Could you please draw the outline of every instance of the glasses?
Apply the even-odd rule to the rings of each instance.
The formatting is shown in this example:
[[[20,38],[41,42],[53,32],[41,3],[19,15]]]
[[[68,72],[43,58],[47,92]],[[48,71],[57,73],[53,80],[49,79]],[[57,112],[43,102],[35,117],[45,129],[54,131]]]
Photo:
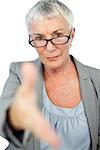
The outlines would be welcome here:
[[[47,46],[47,45],[49,41],[54,45],[60,45],[68,43],[69,40],[71,35],[71,31],[69,36],[65,35],[60,36],[49,39],[33,39],[35,40],[31,39],[31,35],[29,35],[29,44],[33,47],[38,48]]]

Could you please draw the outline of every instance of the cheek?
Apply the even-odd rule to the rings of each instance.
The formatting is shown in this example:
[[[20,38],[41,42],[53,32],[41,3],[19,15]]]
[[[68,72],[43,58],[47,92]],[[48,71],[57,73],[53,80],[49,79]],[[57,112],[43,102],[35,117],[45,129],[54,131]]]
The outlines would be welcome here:
[[[44,49],[42,48],[37,48],[36,50],[39,56],[42,56],[44,51]]]
[[[69,48],[68,45],[64,44],[66,45],[59,46],[59,50],[60,50],[62,54],[68,53],[69,52]]]
[[[43,48],[39,48],[38,50],[37,48],[37,52],[42,63],[44,64],[46,61],[46,59],[44,55],[44,49]]]

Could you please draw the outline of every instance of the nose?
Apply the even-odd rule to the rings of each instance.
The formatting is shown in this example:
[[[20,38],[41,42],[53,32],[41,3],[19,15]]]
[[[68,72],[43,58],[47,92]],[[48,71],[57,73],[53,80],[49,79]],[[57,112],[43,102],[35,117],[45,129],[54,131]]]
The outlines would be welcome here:
[[[55,50],[55,46],[53,45],[51,41],[48,41],[47,45],[46,46],[46,50],[49,52],[51,52]]]

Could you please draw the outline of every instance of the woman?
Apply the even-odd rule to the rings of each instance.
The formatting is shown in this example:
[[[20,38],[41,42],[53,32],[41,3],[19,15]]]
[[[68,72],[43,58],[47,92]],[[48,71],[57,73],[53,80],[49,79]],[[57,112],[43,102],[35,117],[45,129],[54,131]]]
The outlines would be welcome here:
[[[30,9],[26,17],[26,22],[28,30],[29,36],[29,44],[34,47],[35,47],[39,55],[38,59],[33,62],[37,66],[38,74],[36,74],[36,70],[32,62],[22,63],[12,63],[10,69],[10,74],[3,91],[0,102],[2,120],[1,121],[1,133],[9,140],[10,144],[8,149],[25,150],[27,149],[32,150],[51,150],[55,147],[60,150],[95,150],[99,149],[99,112],[100,90],[100,71],[96,69],[86,66],[77,61],[74,57],[69,55],[69,50],[73,40],[75,31],[73,27],[73,15],[70,9],[58,0],[41,0],[34,6]],[[39,108],[42,112],[40,114]]]

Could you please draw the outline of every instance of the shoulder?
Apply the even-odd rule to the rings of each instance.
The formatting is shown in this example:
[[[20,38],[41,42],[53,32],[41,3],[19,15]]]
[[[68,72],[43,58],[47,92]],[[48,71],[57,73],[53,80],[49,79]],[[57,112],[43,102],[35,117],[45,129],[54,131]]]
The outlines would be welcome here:
[[[85,65],[84,66],[88,72],[90,78],[92,83],[100,88],[100,70],[96,68]]]
[[[92,76],[100,80],[100,69],[99,69],[85,65],[85,66],[89,72],[90,76]]]
[[[77,60],[76,58],[72,57],[73,59],[77,70],[80,78],[85,79],[89,77],[91,80],[95,82],[95,83],[100,85],[100,70],[96,68],[89,66],[86,65]]]

